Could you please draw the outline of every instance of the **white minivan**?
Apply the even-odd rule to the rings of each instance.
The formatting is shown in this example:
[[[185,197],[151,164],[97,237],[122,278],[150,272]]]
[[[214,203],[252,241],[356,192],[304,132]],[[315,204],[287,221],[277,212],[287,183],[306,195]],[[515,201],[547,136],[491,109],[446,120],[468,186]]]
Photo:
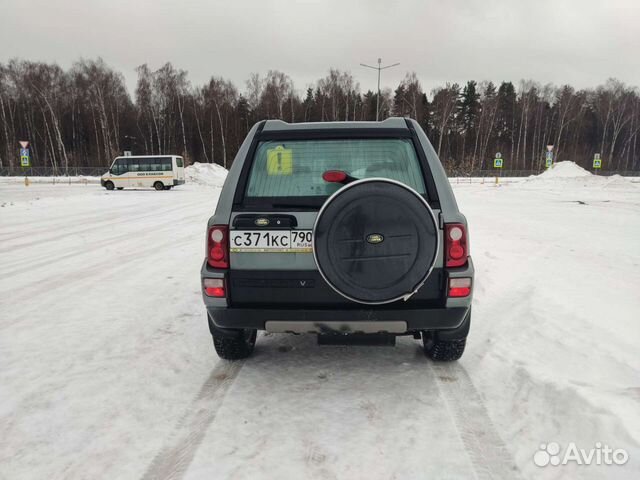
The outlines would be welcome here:
[[[184,162],[182,157],[173,155],[154,155],[150,156],[127,156],[117,157],[112,164],[108,172],[101,177],[101,185],[108,190],[121,189],[128,187],[136,188],[145,187],[152,187],[158,190],[168,190],[177,185],[185,184]]]

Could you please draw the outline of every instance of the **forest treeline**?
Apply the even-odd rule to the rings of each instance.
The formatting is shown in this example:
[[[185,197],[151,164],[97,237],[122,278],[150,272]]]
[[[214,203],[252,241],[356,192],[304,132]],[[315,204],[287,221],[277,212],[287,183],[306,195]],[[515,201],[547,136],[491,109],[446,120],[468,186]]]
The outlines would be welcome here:
[[[124,77],[101,60],[79,60],[66,71],[56,64],[15,59],[0,65],[0,167],[19,167],[18,140],[30,140],[33,165],[57,168],[92,166],[106,166],[126,149],[138,154],[181,154],[189,162],[213,162],[229,167],[240,144],[253,124],[262,119],[281,119],[288,122],[356,120],[376,120],[376,92],[362,92],[352,73],[333,69],[307,89],[297,89],[288,74],[274,70],[262,75],[253,73],[242,87],[216,75],[203,85],[191,85],[187,72],[168,63],[155,71],[145,64],[137,68],[137,84],[132,97],[127,90]],[[542,85],[533,81],[508,82],[469,81],[465,84],[448,83],[429,92],[424,91],[416,74],[408,73],[395,89],[385,88],[380,97],[380,117],[403,116],[415,118],[423,127],[447,168],[460,171],[490,168],[495,152],[500,151],[508,169],[536,169],[540,167],[547,144],[553,144],[557,160],[572,160],[590,169],[594,153],[600,153],[606,170],[639,170],[640,97],[637,89],[614,79],[592,89],[578,90],[569,85]]]

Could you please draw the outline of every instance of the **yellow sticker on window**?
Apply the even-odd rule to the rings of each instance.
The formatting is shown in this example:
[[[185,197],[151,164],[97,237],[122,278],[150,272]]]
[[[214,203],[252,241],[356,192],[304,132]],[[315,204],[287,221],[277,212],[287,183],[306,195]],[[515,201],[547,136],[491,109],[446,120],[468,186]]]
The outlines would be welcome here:
[[[292,149],[287,149],[280,145],[272,149],[267,149],[267,175],[292,175]]]

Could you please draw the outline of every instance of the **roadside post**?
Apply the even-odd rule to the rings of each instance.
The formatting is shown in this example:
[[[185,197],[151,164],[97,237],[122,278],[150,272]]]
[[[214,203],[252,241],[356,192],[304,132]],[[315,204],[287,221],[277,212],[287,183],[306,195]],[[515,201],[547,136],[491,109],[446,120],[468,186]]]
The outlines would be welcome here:
[[[552,167],[553,163],[553,151],[554,145],[550,144],[551,145],[547,145],[547,149],[545,162],[545,166],[547,169]]]
[[[503,160],[501,152],[496,152],[494,160],[493,165],[496,170],[496,174],[495,181],[496,185],[499,184],[499,176],[501,176],[501,172],[503,167]]]
[[[600,157],[600,153],[596,153],[594,154],[593,165],[594,173],[597,175],[598,170],[600,170],[602,166],[602,161]]]
[[[21,146],[20,151],[20,164],[23,171],[25,175],[25,181],[24,179],[25,186],[29,186],[29,180],[27,175],[27,171],[26,169],[31,167],[31,160],[29,148],[29,141],[19,141]]]

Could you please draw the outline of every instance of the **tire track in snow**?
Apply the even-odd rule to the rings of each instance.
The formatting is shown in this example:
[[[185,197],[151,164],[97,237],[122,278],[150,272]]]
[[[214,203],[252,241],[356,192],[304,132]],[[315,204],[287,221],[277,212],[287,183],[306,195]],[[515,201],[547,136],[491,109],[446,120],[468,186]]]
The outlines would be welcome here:
[[[79,210],[80,213],[61,215],[58,216],[51,214],[47,211],[47,215],[26,221],[22,222],[12,222],[9,228],[0,233],[0,240],[4,241],[18,240],[22,239],[26,236],[33,236],[45,233],[50,233],[51,227],[49,224],[57,226],[76,223],[82,221],[85,226],[87,218],[96,218],[96,212],[95,207],[86,207],[86,210]],[[101,218],[94,221],[93,224],[101,224],[101,221],[113,221],[121,218],[123,213],[131,212],[136,213],[140,210],[139,206],[135,205],[119,208],[117,212],[114,210],[109,214],[101,216]],[[28,212],[22,212],[23,216],[27,216]]]
[[[40,302],[30,302],[33,298],[33,292],[39,281],[48,286],[46,291],[39,297],[39,301],[46,303],[50,297],[55,301],[59,301],[61,292],[68,292],[73,288],[87,288],[97,283],[96,275],[108,268],[108,272],[99,279],[118,277],[126,273],[134,261],[147,262],[148,258],[141,259],[141,254],[146,248],[140,248],[120,257],[122,264],[114,267],[112,259],[88,265],[84,268],[79,268],[63,275],[53,275],[35,280],[14,290],[7,290],[11,293],[6,297],[11,304],[22,304],[26,305],[22,310],[22,316],[8,319],[12,322],[19,322],[29,317],[31,312],[42,308]],[[186,242],[193,238],[192,234],[159,243],[154,246],[157,250],[174,247],[176,243]],[[4,302],[0,298],[0,307]]]
[[[46,266],[51,267],[57,263],[63,263],[71,259],[76,259],[81,255],[91,254],[93,256],[99,253],[104,247],[118,245],[123,241],[133,239],[138,232],[132,231],[124,231],[121,234],[113,235],[109,231],[102,240],[92,242],[84,252],[78,253],[75,249],[65,254],[61,254],[48,252],[38,256],[29,256],[29,271],[24,268],[25,261],[24,257],[19,257],[13,262],[7,262],[3,263],[3,267],[13,267],[13,270],[6,270],[1,273],[5,276],[32,275],[32,270],[38,268]],[[203,217],[199,214],[182,217],[177,221],[173,219],[168,219],[153,226],[157,233],[165,231],[171,232],[179,231],[179,227],[183,225],[192,226],[194,221]],[[112,263],[117,263],[119,259],[112,259]],[[68,235],[60,237],[63,238],[68,237]],[[150,248],[147,246],[142,250]]]
[[[429,367],[433,372],[436,379],[437,386],[467,451],[478,480],[492,479],[516,480],[522,478],[508,450],[496,430],[479,393],[476,389],[464,367],[457,362],[446,364],[434,364],[429,361]]]
[[[226,362],[221,359],[214,368],[197,395],[178,422],[170,436],[165,447],[158,452],[142,477],[143,480],[165,479],[170,480],[179,479],[183,477],[192,460],[208,429],[213,422],[227,392],[233,383],[245,361]]]
[[[13,239],[18,239],[23,240],[17,245],[12,245],[4,249],[0,249],[0,253],[15,252],[36,245],[40,245],[60,240],[72,236],[93,232],[98,228],[108,230],[118,226],[127,225],[136,225],[142,220],[150,218],[155,218],[172,213],[183,211],[188,211],[188,208],[199,205],[195,202],[187,204],[179,205],[173,208],[166,208],[148,213],[136,215],[124,215],[120,213],[96,220],[90,220],[90,216],[85,217],[72,224],[66,223],[61,229],[58,223],[54,229],[48,225],[40,230],[24,232],[12,238],[3,239],[3,244]],[[52,236],[41,238],[38,236],[42,233],[50,233],[55,232]],[[32,238],[37,236],[36,240],[28,241],[24,241],[25,238]],[[80,228],[74,229],[75,226]],[[60,231],[64,233],[57,233]]]

